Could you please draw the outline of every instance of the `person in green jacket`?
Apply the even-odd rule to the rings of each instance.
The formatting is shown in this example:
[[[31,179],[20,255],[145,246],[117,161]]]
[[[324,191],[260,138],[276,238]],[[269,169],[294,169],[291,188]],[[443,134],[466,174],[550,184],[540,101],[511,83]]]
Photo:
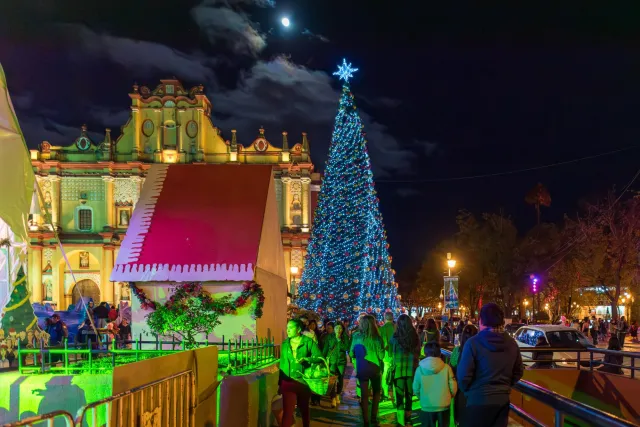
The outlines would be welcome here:
[[[296,403],[301,413],[304,427],[310,427],[310,401],[312,393],[309,387],[303,380],[303,373],[306,368],[310,367],[312,362],[322,361],[322,354],[317,344],[311,338],[302,335],[303,326],[302,322],[296,319],[292,319],[287,324],[287,338],[283,343],[281,347],[279,387],[279,392],[283,397],[283,411],[282,426],[292,426],[295,422],[294,414]]]
[[[389,352],[389,344],[396,328],[394,321],[393,313],[389,311],[385,313],[385,324],[379,328],[384,344],[385,354],[383,371],[382,376],[382,401],[390,397],[390,385],[387,379],[389,375],[390,369],[392,362],[392,358]]]
[[[331,393],[332,402],[331,403],[332,408],[335,408],[340,402],[341,395],[343,390],[344,378],[344,374],[347,362],[346,354],[350,348],[350,341],[343,325],[338,321],[333,327],[333,334],[327,334],[324,340],[323,355],[327,359],[331,373],[338,376],[336,386]]]
[[[360,319],[358,334],[353,334],[350,352],[351,358],[356,360],[356,376],[359,381],[361,394],[361,405],[364,427],[379,426],[377,418],[381,392],[381,376],[384,357],[385,353],[383,340],[377,328],[375,317],[371,315],[366,315]],[[371,413],[369,413],[369,387],[371,387],[373,394],[372,398]]]

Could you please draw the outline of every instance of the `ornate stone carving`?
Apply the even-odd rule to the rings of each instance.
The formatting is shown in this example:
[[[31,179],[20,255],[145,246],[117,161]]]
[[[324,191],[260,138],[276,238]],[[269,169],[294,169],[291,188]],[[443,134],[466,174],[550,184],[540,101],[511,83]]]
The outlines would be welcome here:
[[[291,254],[291,266],[295,266],[301,269],[304,267],[303,258],[301,249],[292,249]]]
[[[54,250],[51,248],[45,248],[43,251],[43,257],[45,264],[47,263],[51,263],[54,254]]]
[[[134,206],[137,201],[139,197],[139,185],[138,180],[134,180],[132,176],[131,178],[116,178],[115,182],[114,193],[114,201],[117,206]]]
[[[63,201],[78,201],[81,197],[81,193],[89,201],[104,201],[105,197],[105,190],[102,178],[103,177],[90,178],[62,177],[61,192]]]
[[[299,197],[301,194],[301,184],[300,180],[294,180],[296,179],[292,180],[290,188],[291,190],[291,194],[292,196],[296,195]]]

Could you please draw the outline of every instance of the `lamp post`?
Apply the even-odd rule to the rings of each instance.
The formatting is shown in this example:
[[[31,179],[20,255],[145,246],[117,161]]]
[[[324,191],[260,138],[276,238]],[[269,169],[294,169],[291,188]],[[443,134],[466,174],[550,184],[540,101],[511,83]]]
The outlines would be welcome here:
[[[525,316],[527,316],[527,307],[529,303],[526,299],[523,302],[525,309]]]
[[[454,310],[452,306],[451,300],[447,298],[448,294],[450,298],[453,293],[451,288],[453,285],[452,279],[449,279],[448,284],[449,282],[449,289],[444,288],[443,296],[443,300],[445,303],[445,311],[447,307],[446,301],[449,301],[449,320],[451,323],[452,319]],[[447,256],[448,278],[452,278],[451,271],[456,265],[456,260],[452,258],[452,254],[447,252]],[[447,282],[445,279],[445,283]]]
[[[295,279],[297,275],[299,272],[299,267],[295,266],[291,266],[290,269],[291,277],[291,281],[290,292],[292,296],[292,300],[295,301],[297,298],[297,292]]]

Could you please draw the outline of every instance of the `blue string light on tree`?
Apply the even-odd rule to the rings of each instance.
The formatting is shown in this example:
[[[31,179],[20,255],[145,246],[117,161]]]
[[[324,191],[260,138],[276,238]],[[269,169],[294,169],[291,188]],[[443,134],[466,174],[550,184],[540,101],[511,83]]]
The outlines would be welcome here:
[[[355,105],[348,81],[358,69],[345,59],[334,74],[344,81],[329,152],[315,214],[313,231],[309,244],[299,291],[299,303],[301,307],[334,318],[348,318],[353,320],[363,311],[376,315],[381,320],[386,309],[399,311],[397,289],[391,264],[386,235],[375,189],[363,126]]]

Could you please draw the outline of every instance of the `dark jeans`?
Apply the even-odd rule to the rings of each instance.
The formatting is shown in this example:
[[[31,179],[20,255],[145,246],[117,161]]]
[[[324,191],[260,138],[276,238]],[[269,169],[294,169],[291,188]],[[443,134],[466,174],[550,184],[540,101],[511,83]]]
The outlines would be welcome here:
[[[462,420],[460,425],[466,427],[507,427],[509,420],[509,404],[504,405],[467,405],[464,411]]]
[[[307,385],[293,380],[285,380],[283,379],[281,383],[280,388],[283,398],[283,411],[282,426],[292,426],[295,422],[295,416],[294,416],[296,404],[300,410],[302,417],[304,427],[310,427],[310,406],[311,391]]]
[[[617,337],[619,341],[621,348],[624,348],[624,341],[626,337],[627,333],[628,332],[619,332],[621,331],[617,332]]]
[[[332,398],[338,395],[342,394],[344,382],[344,378],[345,366],[335,366],[335,365],[331,367],[331,373],[338,376],[337,377],[336,385],[331,393]]]
[[[460,424],[465,412],[466,404],[466,398],[464,394],[461,390],[458,390],[455,397],[454,408],[454,418],[456,422]]]
[[[598,342],[597,337],[598,339],[598,333],[597,331],[592,329],[590,332],[593,342],[594,346],[597,346]]]
[[[426,412],[421,410],[419,414],[420,427],[438,427],[450,427],[450,409],[446,409],[446,410],[438,412]]]
[[[368,361],[364,360],[358,360],[358,369],[356,375],[358,379],[361,393],[361,406],[364,426],[368,427],[371,421],[375,422],[377,421],[378,411],[381,394],[381,370],[379,366]],[[373,395],[372,398],[371,411],[369,414],[369,387],[371,387]]]
[[[413,391],[412,387],[413,379],[414,378],[407,377],[403,378],[396,378],[394,382],[395,388],[395,398],[396,410],[412,411],[412,403]]]

